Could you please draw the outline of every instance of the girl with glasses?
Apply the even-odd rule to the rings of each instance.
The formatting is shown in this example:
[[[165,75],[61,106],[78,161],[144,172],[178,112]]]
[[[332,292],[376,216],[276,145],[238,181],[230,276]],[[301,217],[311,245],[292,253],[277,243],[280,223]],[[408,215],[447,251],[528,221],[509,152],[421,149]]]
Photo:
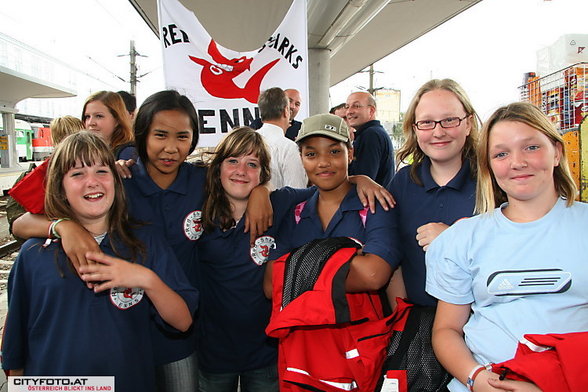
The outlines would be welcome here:
[[[409,106],[404,119],[404,133],[406,141],[397,154],[399,164],[411,160],[411,164],[400,169],[391,183],[391,191],[398,205],[393,213],[400,231],[398,244],[403,244],[401,266],[408,300],[413,303],[426,306],[436,306],[436,300],[424,292],[425,272],[425,251],[436,236],[460,218],[472,216],[474,209],[475,185],[475,144],[479,127],[478,117],[468,97],[460,85],[451,79],[435,79],[424,84],[417,92]]]
[[[390,189],[398,205],[391,213],[398,231],[391,244],[401,255],[400,269],[395,272],[388,290],[390,301],[393,305],[395,296],[406,297],[409,302],[428,308],[427,312],[434,313],[437,300],[425,292],[425,253],[432,240],[459,219],[471,216],[474,211],[475,189],[475,147],[479,126],[478,117],[468,97],[460,85],[451,79],[435,79],[427,82],[419,89],[410,104],[404,118],[404,133],[406,141],[397,154],[399,164],[411,161],[410,165],[401,168],[392,180]],[[423,341],[429,362],[438,372],[438,382],[441,386],[448,378],[445,372],[437,363],[429,341]],[[429,323],[421,326],[430,333],[432,325],[432,316]],[[435,385],[430,385],[428,390],[435,391]]]

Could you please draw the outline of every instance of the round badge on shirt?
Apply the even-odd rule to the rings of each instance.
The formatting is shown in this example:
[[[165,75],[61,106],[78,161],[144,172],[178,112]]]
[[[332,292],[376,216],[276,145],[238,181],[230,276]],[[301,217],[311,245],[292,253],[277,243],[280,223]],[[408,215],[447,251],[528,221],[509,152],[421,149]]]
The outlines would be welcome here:
[[[114,287],[110,289],[110,298],[112,303],[118,308],[122,310],[128,309],[139,303],[142,299],[144,295],[144,289],[139,288]]]
[[[196,210],[189,213],[184,220],[183,226],[186,237],[190,240],[195,241],[199,239],[203,232],[202,220],[201,219],[202,213],[200,210]]]
[[[257,265],[261,266],[268,261],[269,257],[270,250],[276,247],[274,238],[270,236],[261,236],[255,240],[254,246],[250,250],[250,254],[251,258]]]

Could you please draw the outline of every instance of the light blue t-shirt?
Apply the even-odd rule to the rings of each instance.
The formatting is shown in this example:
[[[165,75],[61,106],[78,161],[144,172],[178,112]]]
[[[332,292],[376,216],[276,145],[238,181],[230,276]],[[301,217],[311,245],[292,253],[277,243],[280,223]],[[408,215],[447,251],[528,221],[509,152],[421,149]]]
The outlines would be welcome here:
[[[588,205],[576,202],[570,207],[566,207],[566,200],[559,199],[551,210],[539,220],[526,223],[515,223],[505,217],[502,211],[506,204],[492,212],[460,221],[445,231],[431,244],[426,255],[427,278],[426,291],[434,297],[452,304],[471,304],[472,314],[464,327],[465,341],[477,361],[482,364],[503,362],[514,357],[518,341],[526,334],[562,333],[588,331]],[[454,379],[450,385],[450,391],[468,391],[465,386]]]

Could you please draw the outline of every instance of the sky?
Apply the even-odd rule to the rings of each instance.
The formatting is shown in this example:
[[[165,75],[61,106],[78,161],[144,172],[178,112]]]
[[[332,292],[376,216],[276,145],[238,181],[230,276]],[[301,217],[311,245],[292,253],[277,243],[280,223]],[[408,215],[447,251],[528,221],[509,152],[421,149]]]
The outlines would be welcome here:
[[[519,99],[518,87],[522,84],[524,72],[537,71],[537,51],[552,44],[563,34],[588,34],[588,0],[484,0],[466,11],[376,63],[376,86],[401,90],[401,111],[405,110],[418,87],[431,78],[453,78],[461,84],[469,95],[482,118],[486,118],[499,106]],[[111,75],[129,79],[128,53],[130,40],[134,38],[138,52],[147,56],[138,59],[139,75],[146,74],[140,81],[137,92],[139,103],[151,94],[165,87],[162,73],[160,45],[155,35],[147,27],[127,0],[21,0],[4,2],[0,8],[0,31],[83,70],[93,67],[109,75],[107,89],[128,89],[128,84]],[[330,91],[332,105],[345,101],[349,93],[368,83],[368,75],[363,72],[333,87]]]
[[[405,111],[415,93],[422,84],[433,78],[451,78],[460,83],[470,97],[479,115],[484,119],[488,118],[494,110],[504,104],[519,100],[518,86],[522,85],[524,73],[537,71],[537,52],[554,43],[563,34],[587,34],[584,42],[588,45],[588,0],[484,0],[373,65],[380,73],[376,74],[375,87],[383,87],[401,90],[401,111]],[[349,93],[357,90],[357,86],[368,86],[368,74],[361,73],[331,88],[331,100],[334,105],[344,101]],[[585,56],[588,62],[588,47]]]

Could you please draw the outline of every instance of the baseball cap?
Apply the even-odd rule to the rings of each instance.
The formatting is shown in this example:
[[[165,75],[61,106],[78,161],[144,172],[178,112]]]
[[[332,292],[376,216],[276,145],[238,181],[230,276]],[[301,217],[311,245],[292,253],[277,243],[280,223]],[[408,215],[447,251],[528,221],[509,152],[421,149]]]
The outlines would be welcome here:
[[[340,117],[332,114],[319,114],[310,117],[303,120],[301,128],[295,141],[299,142],[307,137],[314,136],[323,136],[347,143],[349,140],[349,132],[348,127],[344,120]]]

